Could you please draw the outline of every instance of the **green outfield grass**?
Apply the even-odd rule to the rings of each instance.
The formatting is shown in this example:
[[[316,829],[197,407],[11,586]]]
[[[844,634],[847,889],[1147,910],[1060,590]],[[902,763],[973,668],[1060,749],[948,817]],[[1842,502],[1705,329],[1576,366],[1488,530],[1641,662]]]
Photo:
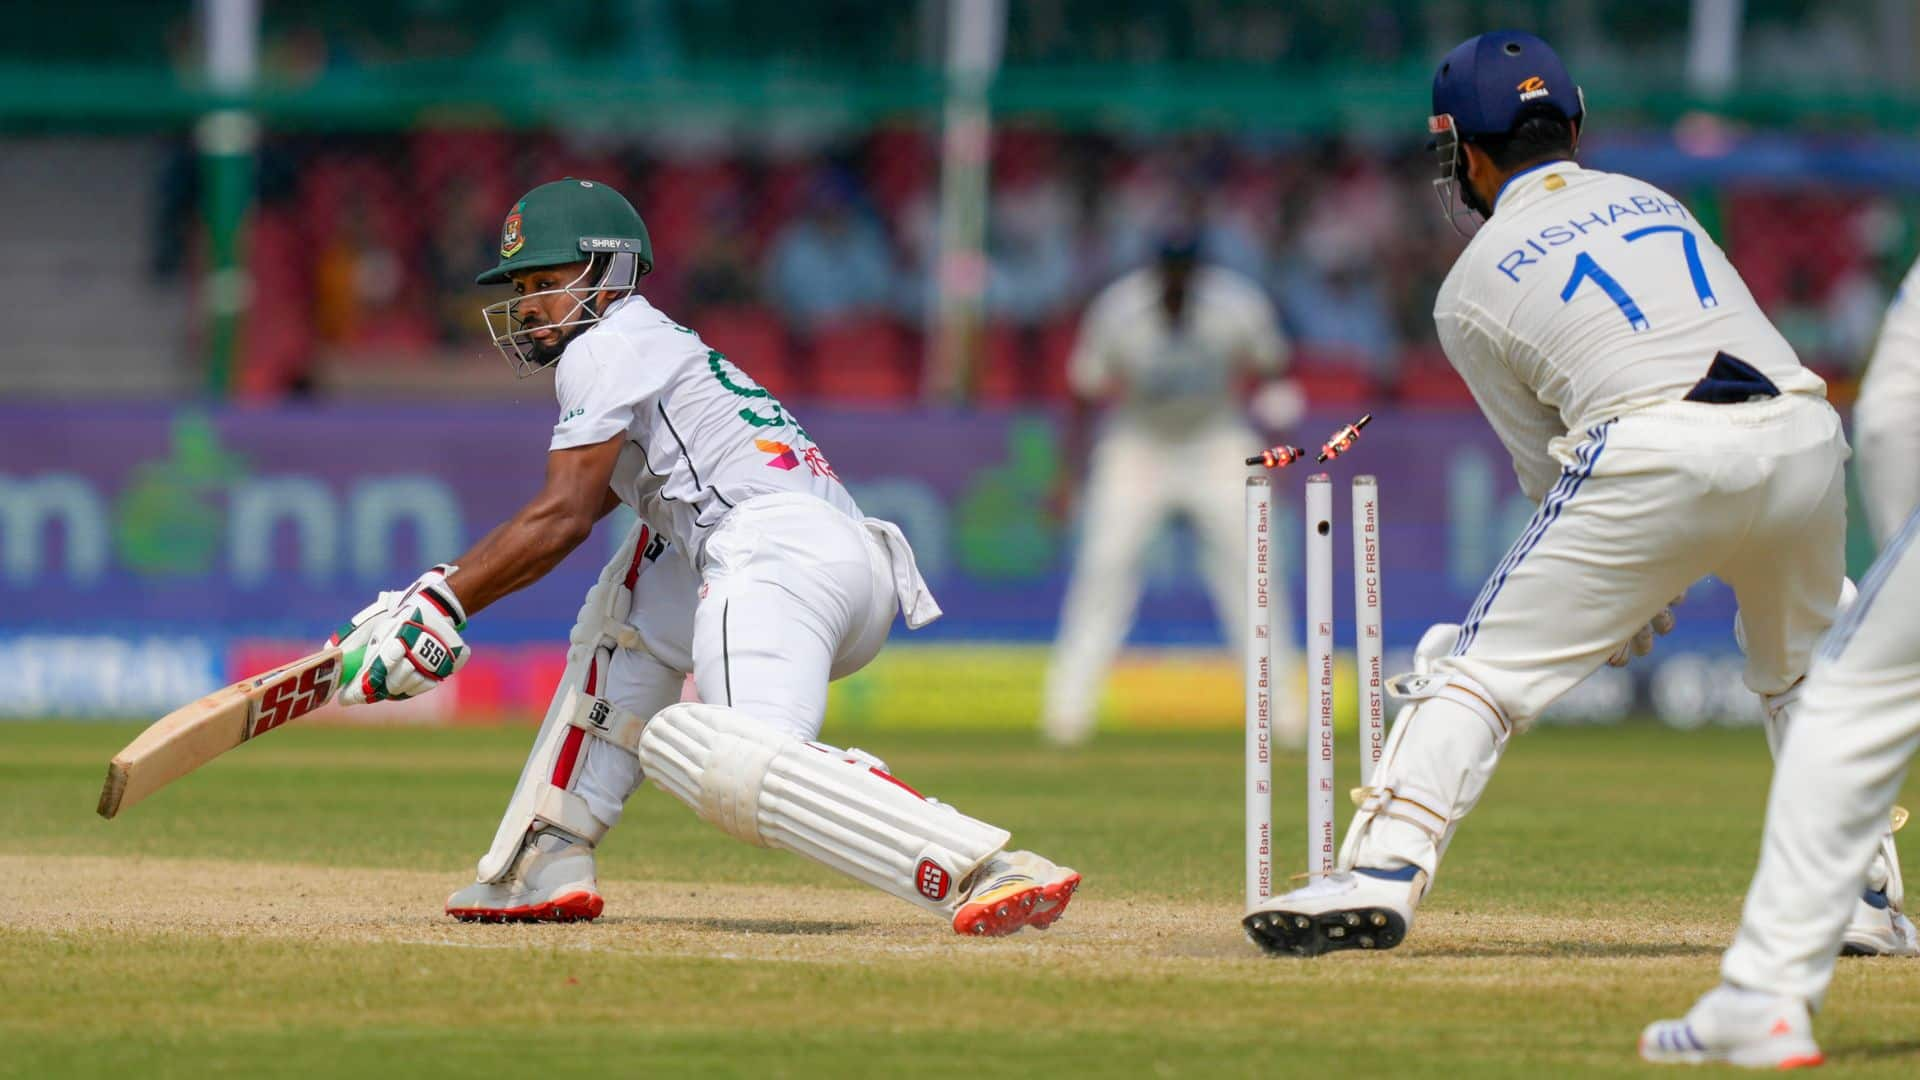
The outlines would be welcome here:
[[[135,727],[10,723],[0,734],[0,1075],[146,1077],[236,1075],[729,1075],[1555,1076],[1634,1074],[1633,1039],[1646,1020],[1682,1009],[1711,982],[1756,853],[1769,762],[1758,731],[1677,733],[1653,727],[1549,730],[1519,740],[1479,811],[1463,830],[1409,944],[1391,953],[1296,962],[1263,959],[1238,935],[1240,747],[1235,732],[1115,736],[1082,754],[1054,754],[1023,735],[927,732],[859,736],[916,787],[1014,830],[1016,840],[1083,870],[1086,889],[1056,930],[991,943],[954,939],[939,923],[788,856],[731,842],[652,789],[637,795],[600,861],[608,915],[594,926],[468,927],[445,921],[438,902],[469,876],[519,768],[529,730],[291,729],[244,748],[108,824],[92,814],[105,762]],[[1846,962],[1818,1027],[1838,1073],[1911,1077],[1920,1071],[1920,962]],[[1303,860],[1298,759],[1282,759],[1279,840],[1283,865]]]

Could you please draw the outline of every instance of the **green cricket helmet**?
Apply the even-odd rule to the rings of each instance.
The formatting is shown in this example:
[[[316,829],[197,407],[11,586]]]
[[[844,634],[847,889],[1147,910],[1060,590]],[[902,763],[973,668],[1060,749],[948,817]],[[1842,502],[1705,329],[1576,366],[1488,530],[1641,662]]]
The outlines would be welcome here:
[[[557,362],[566,341],[603,316],[598,297],[603,292],[632,293],[640,277],[653,269],[651,244],[644,223],[629,201],[612,187],[590,180],[566,178],[538,186],[518,200],[502,225],[498,264],[477,276],[476,284],[507,284],[519,272],[586,262],[586,268],[564,287],[521,296],[487,306],[482,312],[494,343],[521,377]],[[566,293],[574,303],[564,318],[549,322],[521,306],[531,297]],[[532,332],[550,327],[561,332],[560,340],[546,346],[531,339]]]

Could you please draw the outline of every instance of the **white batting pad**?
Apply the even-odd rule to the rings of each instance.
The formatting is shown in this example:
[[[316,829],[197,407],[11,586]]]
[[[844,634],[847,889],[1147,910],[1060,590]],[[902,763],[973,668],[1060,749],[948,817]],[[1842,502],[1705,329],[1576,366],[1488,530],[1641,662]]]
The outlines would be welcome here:
[[[749,843],[791,851],[922,907],[951,914],[963,894],[961,886],[980,863],[1004,848],[1010,834],[922,796],[864,760],[775,731],[737,709],[686,702],[663,710],[652,718],[640,739],[639,758],[649,778],[722,830]]]
[[[624,581],[646,527],[637,521],[584,599],[569,636],[568,661],[491,847],[477,865],[477,881],[484,883],[501,881],[511,868],[526,833],[540,820],[555,824],[595,844],[606,828],[593,818],[581,796],[554,786],[549,779],[558,753],[570,727],[578,726],[607,738],[611,733],[597,729],[581,708],[599,700],[578,693],[597,654],[610,656],[612,647],[638,648],[638,635],[625,621],[633,596]]]

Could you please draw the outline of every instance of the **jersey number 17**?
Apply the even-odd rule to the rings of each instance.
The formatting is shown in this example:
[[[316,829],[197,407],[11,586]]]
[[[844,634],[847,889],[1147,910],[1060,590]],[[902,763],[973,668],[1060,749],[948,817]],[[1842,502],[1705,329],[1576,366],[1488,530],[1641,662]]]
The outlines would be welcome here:
[[[1560,294],[1563,303],[1571,300],[1584,282],[1590,280],[1610,299],[1616,304],[1634,332],[1650,327],[1649,321],[1630,293],[1586,252],[1582,250],[1576,257],[1572,273]],[[1624,234],[1623,240],[1635,242],[1657,234],[1676,233],[1681,237],[1684,256],[1697,299],[1702,309],[1717,307],[1718,302],[1706,275],[1700,254],[1698,239],[1691,231],[1676,225],[1655,225]]]

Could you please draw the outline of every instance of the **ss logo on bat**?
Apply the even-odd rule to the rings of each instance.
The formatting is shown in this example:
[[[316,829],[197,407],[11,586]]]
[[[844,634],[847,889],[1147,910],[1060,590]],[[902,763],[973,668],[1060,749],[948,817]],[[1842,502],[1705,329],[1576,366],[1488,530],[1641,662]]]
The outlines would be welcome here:
[[[338,659],[306,669],[297,675],[289,675],[268,686],[253,708],[247,732],[249,738],[273,729],[312,711],[330,699],[339,665]]]

